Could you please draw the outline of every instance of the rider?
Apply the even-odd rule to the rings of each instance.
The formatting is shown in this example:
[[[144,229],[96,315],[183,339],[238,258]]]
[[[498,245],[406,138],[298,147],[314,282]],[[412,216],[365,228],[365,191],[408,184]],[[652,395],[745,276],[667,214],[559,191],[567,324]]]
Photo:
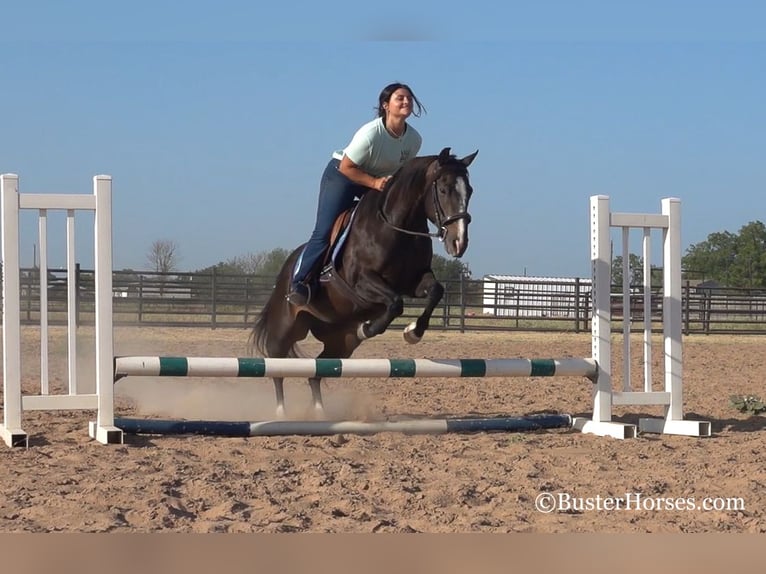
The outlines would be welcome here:
[[[382,191],[393,173],[404,163],[418,154],[422,141],[420,134],[405,121],[411,114],[418,118],[425,109],[409,87],[401,83],[392,83],[383,88],[378,99],[377,118],[360,127],[346,148],[335,152],[326,167],[321,179],[315,227],[296,263],[287,300],[300,307],[309,303],[314,286],[316,267],[329,243],[329,236],[335,220],[342,212],[351,207],[354,201],[370,190]]]

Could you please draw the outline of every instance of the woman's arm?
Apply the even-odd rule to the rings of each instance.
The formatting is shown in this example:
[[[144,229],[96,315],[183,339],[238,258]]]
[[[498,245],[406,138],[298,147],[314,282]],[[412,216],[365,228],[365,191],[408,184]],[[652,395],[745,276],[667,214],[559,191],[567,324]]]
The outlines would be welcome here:
[[[378,178],[372,176],[364,171],[344,154],[339,166],[339,171],[349,179],[355,183],[380,191],[384,189],[386,183],[391,176],[380,177]]]

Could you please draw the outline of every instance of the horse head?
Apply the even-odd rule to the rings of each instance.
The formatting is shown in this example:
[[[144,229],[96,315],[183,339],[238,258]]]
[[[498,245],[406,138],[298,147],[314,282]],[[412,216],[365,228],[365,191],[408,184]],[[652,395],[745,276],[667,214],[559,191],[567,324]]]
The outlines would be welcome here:
[[[471,221],[471,216],[467,209],[473,190],[469,182],[468,169],[478,153],[478,150],[471,154],[459,159],[450,153],[450,148],[444,148],[430,166],[430,190],[431,200],[427,202],[426,208],[429,218],[438,229],[439,236],[443,243],[448,254],[454,257],[461,257],[466,251],[468,244],[468,226]]]

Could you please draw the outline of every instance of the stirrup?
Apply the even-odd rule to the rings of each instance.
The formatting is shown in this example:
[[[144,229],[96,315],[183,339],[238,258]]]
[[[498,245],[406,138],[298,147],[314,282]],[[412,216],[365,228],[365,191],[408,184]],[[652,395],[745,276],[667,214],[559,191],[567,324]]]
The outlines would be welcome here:
[[[309,304],[312,296],[312,291],[310,285],[302,282],[292,283],[286,298],[288,302],[296,306],[305,306]]]

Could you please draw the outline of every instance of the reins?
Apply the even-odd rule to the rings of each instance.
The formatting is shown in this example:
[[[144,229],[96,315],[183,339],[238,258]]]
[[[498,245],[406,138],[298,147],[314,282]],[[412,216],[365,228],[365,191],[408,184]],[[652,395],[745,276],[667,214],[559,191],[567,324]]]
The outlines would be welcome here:
[[[390,222],[380,206],[378,210],[378,215],[382,222],[391,228],[395,230],[409,235],[426,237],[435,238],[442,238],[443,236],[444,230],[442,229],[437,233],[415,231],[407,229],[397,226]]]
[[[472,219],[471,215],[465,211],[449,216],[445,216],[444,210],[439,201],[435,179],[431,186],[431,194],[434,205],[434,210],[437,220],[436,225],[439,231],[435,232],[423,232],[406,229],[395,225],[389,221],[383,210],[382,204],[378,210],[378,215],[384,224],[398,231],[409,235],[433,238],[437,238],[443,240],[446,233],[446,226],[461,219],[466,219],[466,224],[470,223]]]

